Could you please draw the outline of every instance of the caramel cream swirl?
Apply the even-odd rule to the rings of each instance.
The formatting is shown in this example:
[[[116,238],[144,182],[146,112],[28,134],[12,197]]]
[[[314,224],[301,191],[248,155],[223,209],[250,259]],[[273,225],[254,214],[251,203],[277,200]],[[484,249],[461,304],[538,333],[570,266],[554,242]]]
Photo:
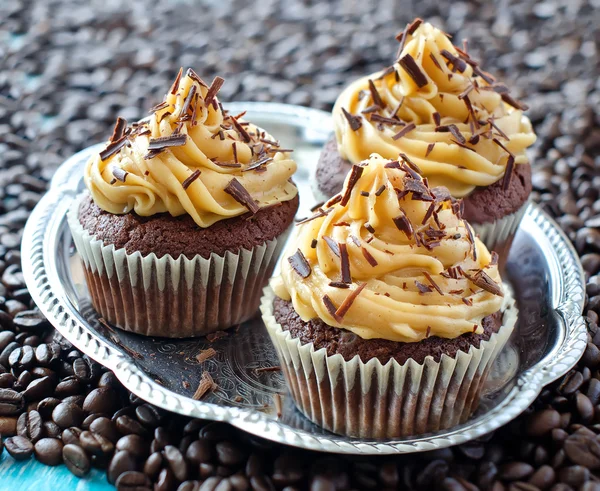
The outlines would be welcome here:
[[[397,62],[387,70],[358,80],[345,89],[338,98],[333,111],[336,136],[340,155],[352,163],[358,163],[374,152],[388,158],[398,158],[399,153],[404,153],[420,167],[432,186],[446,185],[454,197],[463,197],[479,186],[487,186],[496,182],[504,176],[510,154],[510,166],[529,162],[524,150],[534,143],[536,138],[529,120],[521,111],[527,107],[512,98],[504,85],[496,84],[492,76],[482,71],[466,53],[452,45],[446,34],[428,23],[423,23],[418,19],[404,31],[401,40],[403,45]]]
[[[90,159],[85,172],[85,181],[95,203],[104,210],[117,215],[134,210],[138,215],[147,216],[167,212],[174,216],[189,214],[200,227],[207,227],[220,220],[236,216],[294,198],[298,191],[290,179],[296,169],[296,164],[271,136],[256,127],[228,114],[215,97],[223,80],[217,77],[209,88],[192,70],[182,77],[181,72],[162,103],[155,107],[150,119],[125,128],[120,120],[106,149]]]
[[[281,274],[272,281],[275,293],[282,298],[291,300],[296,311],[304,321],[319,317],[327,324],[351,331],[364,339],[379,338],[401,342],[415,342],[429,336],[452,338],[471,332],[482,332],[482,318],[501,310],[503,293],[495,254],[490,254],[481,241],[474,237],[470,226],[459,217],[459,202],[450,197],[446,188],[431,188],[408,164],[389,161],[374,153],[369,160],[354,166],[347,178],[342,193],[333,198],[313,216],[301,223],[281,262]]]

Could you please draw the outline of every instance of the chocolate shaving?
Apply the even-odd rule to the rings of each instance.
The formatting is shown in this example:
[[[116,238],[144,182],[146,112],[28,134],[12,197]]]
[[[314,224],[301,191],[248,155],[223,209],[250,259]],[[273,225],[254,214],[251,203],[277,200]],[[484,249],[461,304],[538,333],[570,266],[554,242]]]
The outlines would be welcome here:
[[[430,58],[438,69],[441,70],[442,70],[442,66],[441,65],[433,53],[430,52],[429,57],[430,55]]]
[[[348,284],[352,283],[352,279],[350,269],[349,254],[348,256],[347,245],[344,243],[339,243],[338,246],[340,252],[341,266],[341,281]]]
[[[331,237],[327,236],[323,236],[323,238],[333,253],[338,257],[340,257],[340,250],[338,245]]]
[[[216,350],[214,348],[210,347],[210,348],[203,350],[201,350],[199,354],[196,356],[196,360],[200,363],[202,363],[213,357],[217,354]]]
[[[437,112],[434,112],[432,116],[436,126],[440,126],[441,122],[441,117],[440,113],[436,111]]]
[[[472,299],[466,297],[462,297],[464,298],[461,298],[462,302],[466,304],[468,306],[472,306],[473,304],[473,303]]]
[[[231,118],[232,123],[236,130],[240,135],[244,141],[244,142],[248,143],[251,142],[252,138],[251,137],[245,129],[235,118]]]
[[[431,217],[432,216],[436,206],[436,202],[432,202],[428,208],[426,213],[425,214],[421,223],[421,224],[425,224]]]
[[[190,78],[198,83],[202,86],[204,87],[208,87],[208,86],[196,73],[193,69],[189,68],[186,72],[186,76],[190,77]]]
[[[466,275],[467,278],[478,287],[495,295],[502,297],[504,296],[501,286],[496,283],[493,279],[482,270],[478,270],[475,274],[471,276]]]
[[[211,375],[205,370],[202,374],[200,382],[197,389],[193,395],[191,399],[197,400],[201,400],[208,392],[212,391],[217,388],[217,387]]]
[[[167,101],[162,101],[162,102],[150,108],[149,113],[154,113],[167,107],[170,105]]]
[[[451,290],[448,292],[452,295],[461,295],[464,291],[463,289],[459,289],[457,290]]]
[[[346,185],[344,191],[343,195],[340,202],[340,205],[345,206],[348,202],[350,198],[352,190],[361,176],[365,168],[357,165],[353,165]]]
[[[507,190],[509,188],[511,181],[513,173],[514,166],[515,160],[513,156],[509,154],[506,167],[502,185],[503,190]]]
[[[371,224],[367,222],[364,225],[365,229],[367,229],[370,233],[375,234],[375,230]]]
[[[413,235],[413,228],[411,223],[407,216],[402,214],[397,217],[393,218],[393,221],[397,228],[406,235],[408,239],[411,239]]]
[[[361,247],[361,250],[363,255],[369,264],[373,267],[377,266],[379,264],[376,260],[371,254],[365,247]]]
[[[426,76],[423,72],[410,54],[406,54],[405,56],[401,58],[398,62],[400,65],[408,74],[413,80],[420,89],[429,83]]]
[[[242,164],[238,163],[226,162],[213,161],[215,164],[221,167],[226,168],[232,168],[237,169],[242,167]]]
[[[375,122],[381,123],[385,125],[396,126],[404,126],[407,124],[406,123],[398,119],[391,118],[382,116],[378,114],[372,114],[370,117],[370,121]]]
[[[466,145],[466,140],[456,125],[452,124],[448,126],[451,134],[455,137],[457,141],[464,145],[465,143]]]
[[[500,146],[503,150],[509,154],[509,156],[513,156],[514,157],[513,153],[504,146],[497,138],[493,138],[492,140],[496,145]]]
[[[243,186],[235,177],[229,183],[224,189],[225,192],[230,195],[239,203],[249,209],[252,214],[257,213],[260,209],[246,189]]]
[[[322,299],[325,306],[328,312],[336,321],[336,322],[341,323],[342,320],[343,319],[336,314],[337,309],[328,295],[324,295]]]
[[[418,165],[411,160],[405,153],[400,153],[399,155],[403,162],[407,164],[408,165],[410,169],[411,169],[418,174],[416,176],[413,172],[409,172],[413,178],[417,179],[421,179],[420,173],[421,174],[423,173],[422,172]]]
[[[218,76],[213,79],[213,81],[210,86],[204,99],[206,107],[210,106],[213,102],[218,92],[224,83],[224,79]]]
[[[186,189],[200,176],[201,172],[199,169],[195,169],[192,174],[185,179],[182,184],[182,186],[184,190]]]
[[[474,74],[478,76],[484,80],[489,84],[493,84],[495,82],[495,78],[490,74],[480,69],[479,67],[475,66],[473,69]]]
[[[366,286],[366,282],[363,283],[350,293],[349,293],[335,313],[341,320],[348,311],[358,296]]]
[[[506,103],[515,108],[520,110],[525,111],[529,109],[528,105],[522,102],[515,99],[507,93],[502,93],[501,96],[502,100]]]
[[[508,141],[510,141],[510,139],[506,133],[499,128],[495,123],[493,119],[494,118],[489,118],[487,121],[491,127],[493,127],[498,133],[501,137]]]
[[[265,156],[250,164],[249,166],[242,170],[242,172],[246,172],[250,171],[255,170],[272,161],[273,161],[273,157]]]
[[[394,160],[389,162],[384,165],[384,168],[389,168],[400,169],[400,164],[398,160]]]
[[[394,140],[397,140],[401,138],[416,128],[415,124],[411,122],[411,123],[408,124],[401,130],[395,135],[391,138]]]
[[[257,373],[270,372],[277,372],[281,371],[281,367],[279,366],[272,366],[268,367],[263,367],[255,368],[253,371]]]
[[[295,272],[305,279],[309,277],[312,271],[310,265],[302,252],[299,248],[292,256],[288,257],[288,260]]]
[[[124,118],[118,117],[114,128],[112,136],[111,134],[110,142],[114,142],[120,140],[125,134],[125,129],[127,125],[127,121]]]
[[[224,331],[216,331],[218,332],[211,333],[206,336],[206,339],[211,343],[215,342],[216,341],[221,338],[228,336],[228,333]]]
[[[379,197],[385,190],[387,185],[383,184],[376,190],[375,195],[375,196]]]
[[[472,246],[473,258],[475,260],[477,260],[477,250],[475,241],[471,227],[467,224],[466,226],[468,239]]]
[[[371,94],[371,96],[375,105],[382,109],[385,107],[385,104],[371,79],[368,80],[369,87]]]
[[[342,198],[342,197],[339,193],[328,200],[325,204],[326,207],[331,207],[340,202]]]
[[[359,116],[355,116],[349,113],[346,109],[342,108],[342,111],[348,122],[350,126],[353,131],[356,131],[361,128],[362,124],[361,118]]]
[[[490,266],[494,266],[498,264],[499,256],[495,251],[492,251],[491,254],[491,259],[489,264]]]
[[[361,111],[361,114],[368,114],[375,113],[383,108],[375,104],[372,105],[368,106],[368,107]]]
[[[118,180],[122,182],[125,182],[128,174],[129,173],[118,167],[114,167],[111,169],[114,177]]]
[[[127,143],[127,136],[122,136],[119,140],[115,141],[109,143],[105,149],[101,151],[99,155],[101,160],[104,161],[119,152],[122,147]]]
[[[181,108],[179,119],[184,120],[190,119],[190,117],[187,113],[190,107],[192,100],[196,94],[197,86],[193,84],[190,88],[185,100]]]
[[[430,336],[431,331],[431,327],[429,326],[427,326],[426,335],[425,333],[425,338],[429,338]]]
[[[475,87],[473,84],[471,84],[461,93],[458,95],[458,99],[462,100],[466,98],[468,95]]]
[[[423,274],[427,279],[433,288],[442,296],[444,296],[443,292],[439,286],[433,279],[429,272],[425,271],[424,270]]]
[[[447,60],[449,64],[452,64],[452,72],[458,71],[462,73],[466,69],[467,65],[466,65],[465,61],[454,55],[444,48],[440,53]]]
[[[406,177],[403,181],[404,185],[404,189],[409,192],[424,194],[428,193],[428,189],[422,181],[412,178]]]
[[[435,143],[429,143],[427,149],[425,156],[426,158],[429,155],[434,148],[435,147]]]
[[[183,67],[180,67],[179,71],[176,78],[171,87],[169,92],[173,95],[176,94],[180,81],[183,71]]]
[[[406,32],[411,35],[416,31],[418,27],[422,24],[423,20],[421,18],[417,18],[406,28]]]
[[[419,282],[420,281],[415,280],[415,282],[414,282],[420,293],[421,294],[430,293],[433,291],[432,287],[429,286]]]
[[[173,147],[182,146],[186,144],[187,138],[187,134],[177,134],[179,135],[174,135],[156,138],[151,138],[149,142],[148,149],[150,151],[158,150],[162,150],[168,147]]]
[[[337,282],[330,282],[329,285],[331,287],[337,288],[346,289],[350,287],[350,285],[349,283]]]
[[[318,212],[311,216],[298,221],[295,225],[300,225],[311,221],[318,218],[325,216],[330,212],[333,210],[331,208],[327,210],[319,209]]]
[[[360,239],[359,239],[355,236],[351,234],[350,233],[349,237],[354,244],[358,247],[361,247],[361,244]]]

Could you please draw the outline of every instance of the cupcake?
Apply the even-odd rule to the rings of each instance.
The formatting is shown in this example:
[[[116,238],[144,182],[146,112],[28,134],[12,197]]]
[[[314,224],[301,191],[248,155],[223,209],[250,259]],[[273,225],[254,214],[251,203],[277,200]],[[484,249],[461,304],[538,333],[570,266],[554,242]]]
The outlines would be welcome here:
[[[297,165],[271,136],[261,129],[226,111],[216,97],[224,80],[217,76],[209,86],[191,69],[184,76],[182,70],[161,103],[152,108],[150,117],[128,126],[120,117],[105,148],[90,159],[85,170],[86,191],[75,201],[68,214],[68,221],[77,250],[81,257],[93,306],[105,320],[122,329],[145,335],[171,337],[197,336],[224,329],[249,319],[257,312],[262,288],[270,277],[298,207],[297,189],[291,180]]]
[[[512,298],[502,285],[495,253],[490,253],[461,216],[461,205],[442,187],[431,187],[409,160],[391,161],[373,153],[367,161],[353,165],[342,190],[313,215],[301,222],[281,261],[281,272],[266,289],[261,306],[264,321],[276,349],[292,396],[298,408],[313,422],[337,434],[365,438],[396,438],[438,431],[464,422],[477,407],[488,372],[514,328],[517,313]]]
[[[530,121],[523,113],[527,106],[510,95],[508,88],[482,69],[468,54],[466,44],[461,48],[452,45],[447,34],[418,18],[398,36],[400,47],[397,61],[387,69],[355,81],[340,94],[333,109],[335,134],[323,149],[316,171],[316,188],[320,199],[325,199],[340,191],[346,174],[353,164],[357,164],[375,152],[386,158],[395,159],[404,154],[420,168],[432,187],[446,186],[453,197],[463,199],[464,215],[487,246],[491,248],[512,238],[524,213],[531,190],[531,170],[525,150],[536,140]]]

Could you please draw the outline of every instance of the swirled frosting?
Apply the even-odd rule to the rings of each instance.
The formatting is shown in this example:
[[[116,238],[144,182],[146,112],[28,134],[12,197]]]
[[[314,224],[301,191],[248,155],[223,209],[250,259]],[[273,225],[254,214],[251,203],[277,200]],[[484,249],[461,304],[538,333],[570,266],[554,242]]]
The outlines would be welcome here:
[[[285,253],[281,263],[281,274],[271,282],[278,297],[292,301],[294,309],[304,321],[319,317],[327,324],[351,331],[364,339],[379,338],[402,342],[415,342],[429,336],[453,338],[469,332],[482,332],[482,318],[501,310],[503,292],[495,254],[490,254],[479,238],[475,238],[470,226],[460,218],[460,203],[453,199],[445,188],[431,188],[407,162],[390,161],[374,154],[369,159],[353,167],[345,182],[344,190],[298,226],[296,237]]]
[[[401,49],[397,62],[388,69],[361,79],[348,86],[340,95],[333,109],[335,130],[340,155],[352,163],[358,163],[374,152],[388,158],[398,158],[399,153],[404,153],[420,167],[432,186],[446,185],[454,197],[463,197],[479,186],[489,186],[504,177],[507,167],[528,162],[525,149],[534,143],[536,138],[529,120],[522,112],[527,107],[510,96],[506,86],[496,83],[491,75],[482,71],[466,52],[454,46],[446,34],[429,24],[417,19],[400,35]]]
[[[200,227],[208,227],[217,221],[236,216],[294,198],[298,191],[290,179],[296,169],[296,164],[271,136],[255,126],[245,122],[238,116],[229,115],[222,107],[216,96],[223,80],[217,77],[209,87],[190,69],[185,76],[181,72],[162,103],[153,108],[149,119],[126,127],[124,120],[119,120],[107,148],[90,159],[85,172],[85,181],[95,203],[104,210],[117,215],[132,211],[145,217],[168,211],[173,217],[188,213]]]

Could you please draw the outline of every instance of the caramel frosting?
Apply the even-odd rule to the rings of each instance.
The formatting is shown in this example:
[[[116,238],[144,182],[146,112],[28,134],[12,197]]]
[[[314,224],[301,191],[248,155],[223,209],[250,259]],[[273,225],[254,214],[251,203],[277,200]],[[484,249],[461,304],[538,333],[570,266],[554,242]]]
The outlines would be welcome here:
[[[493,77],[479,68],[478,63],[471,59],[466,51],[454,46],[446,33],[418,19],[397,37],[401,43],[398,59],[394,65],[385,70],[354,82],[341,93],[333,109],[335,131],[340,155],[354,164],[368,158],[371,153],[377,153],[387,158],[397,159],[400,153],[405,154],[420,167],[432,186],[446,185],[454,197],[463,197],[479,186],[489,186],[505,176],[504,185],[508,186],[514,165],[528,163],[525,150],[537,140],[529,120],[523,113],[527,106],[511,97],[506,86],[496,83]]]
[[[293,199],[298,191],[290,179],[296,169],[296,163],[289,157],[290,150],[282,149],[272,137],[257,127],[242,120],[243,115],[233,116],[223,109],[217,98],[217,93],[223,82],[218,76],[209,87],[191,69],[183,75],[181,71],[162,103],[153,108],[150,118],[127,127],[126,122],[119,118],[106,149],[90,159],[85,172],[85,181],[95,203],[105,211],[116,214],[123,214],[132,210],[140,216],[150,216],[168,211],[173,217],[188,213],[200,227],[207,227],[218,221],[250,212],[255,213],[262,208]]]
[[[483,333],[482,318],[501,310],[503,291],[495,253],[490,253],[479,239],[475,238],[471,227],[460,218],[460,202],[451,197],[446,188],[430,188],[426,179],[421,178],[418,167],[409,160],[398,162],[373,154],[369,159],[353,167],[345,182],[342,192],[298,225],[297,234],[285,253],[281,263],[281,274],[271,282],[277,296],[292,301],[295,311],[306,321],[318,317],[327,324],[351,331],[364,339],[379,338],[400,342],[415,342],[430,336],[453,338],[469,332]]]

